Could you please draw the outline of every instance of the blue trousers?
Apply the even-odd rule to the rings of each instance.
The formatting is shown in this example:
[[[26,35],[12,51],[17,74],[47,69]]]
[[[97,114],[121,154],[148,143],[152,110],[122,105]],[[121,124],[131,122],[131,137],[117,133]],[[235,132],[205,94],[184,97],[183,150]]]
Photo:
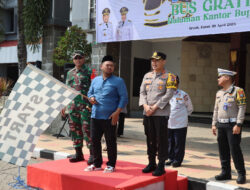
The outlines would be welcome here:
[[[182,163],[185,153],[185,146],[187,131],[187,127],[183,128],[177,129],[168,129],[168,153],[169,157],[168,157],[170,161],[176,162],[180,164]]]

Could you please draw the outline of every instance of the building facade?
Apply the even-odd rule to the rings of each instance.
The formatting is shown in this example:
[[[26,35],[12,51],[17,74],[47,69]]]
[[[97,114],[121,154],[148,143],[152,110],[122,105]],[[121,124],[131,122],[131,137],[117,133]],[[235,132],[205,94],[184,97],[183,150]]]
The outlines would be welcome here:
[[[232,48],[230,38],[230,34],[206,36],[190,37],[169,39],[147,40],[95,44],[95,29],[93,24],[95,19],[94,0],[84,1],[80,6],[80,0],[72,0],[73,2],[72,12],[76,10],[73,8],[77,5],[79,10],[82,10],[82,14],[85,14],[84,18],[77,17],[78,13],[72,17],[72,25],[77,24],[83,27],[89,34],[93,49],[92,62],[92,67],[98,70],[102,57],[106,54],[112,54],[115,58],[117,69],[116,74],[123,78],[125,80],[129,93],[129,109],[131,113],[135,113],[141,110],[138,106],[140,84],[142,80],[143,75],[151,69],[149,58],[154,51],[162,51],[168,55],[166,67],[167,70],[180,76],[180,88],[189,93],[193,102],[195,112],[202,112],[209,113],[213,112],[216,91],[218,90],[217,79],[217,68],[221,68],[230,69],[230,52]],[[247,99],[250,99],[250,78],[246,73],[244,80],[244,88],[246,92]],[[248,73],[250,70],[250,53],[249,51],[250,45],[247,43],[245,72]],[[247,112],[250,113],[250,103],[247,106]],[[244,73],[239,73],[240,75],[244,75]],[[247,31],[246,35],[249,35]]]
[[[4,6],[0,9],[0,13],[2,22],[3,36],[3,40],[0,44],[0,77],[5,77],[10,79],[14,81],[16,81],[18,77],[18,67],[17,46],[18,27],[17,22],[17,0],[7,0],[9,1],[4,1]],[[32,51],[28,45],[27,48],[27,62],[31,62],[42,61],[42,54],[41,50],[43,45],[39,45],[39,51],[33,52]]]
[[[139,90],[143,75],[151,69],[149,58],[154,51],[162,51],[168,55],[166,67],[167,70],[180,76],[180,88],[189,93],[193,102],[195,112],[212,112],[215,98],[215,94],[218,89],[217,82],[217,67],[228,69],[230,68],[230,52],[232,48],[232,43],[230,40],[230,34],[201,36],[180,38],[149,40],[133,41],[109,43],[96,43],[95,19],[96,15],[95,10],[95,0],[89,0],[85,1],[79,0],[70,0],[70,20],[73,25],[77,25],[83,28],[87,33],[87,39],[92,45],[92,68],[96,69],[98,75],[100,72],[100,64],[104,55],[109,54],[114,56],[116,64],[116,69],[115,73],[124,79],[129,93],[129,103],[128,108],[131,112],[141,112],[138,106]],[[11,0],[2,11],[7,15],[14,15],[10,17],[5,15],[5,26],[9,30],[5,34],[5,41],[15,41],[17,38],[17,25],[16,12],[17,14],[16,0]],[[250,55],[249,50],[250,46],[247,42],[245,53],[246,53],[245,70],[247,74],[250,70]],[[244,88],[246,92],[247,99],[250,99],[250,76],[246,74],[244,80]],[[0,76],[10,72],[6,72],[8,66],[17,64],[17,62],[5,63],[1,63],[2,57],[0,60]],[[247,106],[247,112],[250,113],[250,103]],[[51,67],[42,68],[44,69],[51,70]],[[2,50],[7,48],[0,48],[0,55]],[[52,54],[52,47],[48,54]],[[54,41],[52,46],[56,46]],[[246,32],[247,37],[250,34]],[[7,16],[11,21],[7,20]],[[38,59],[37,57],[34,61]]]

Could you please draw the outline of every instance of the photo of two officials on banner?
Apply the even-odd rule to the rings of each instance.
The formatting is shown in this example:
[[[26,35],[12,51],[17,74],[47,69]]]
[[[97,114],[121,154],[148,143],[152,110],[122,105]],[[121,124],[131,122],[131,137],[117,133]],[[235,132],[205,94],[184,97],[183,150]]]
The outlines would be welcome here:
[[[103,22],[98,25],[99,28],[98,41],[102,42],[117,41],[125,41],[132,40],[133,38],[133,25],[131,20],[127,19],[127,14],[129,10],[127,7],[123,7],[120,9],[121,19],[118,24],[115,31],[115,36],[113,33],[113,25],[109,20],[111,12],[109,8],[105,8],[102,12],[103,18]]]

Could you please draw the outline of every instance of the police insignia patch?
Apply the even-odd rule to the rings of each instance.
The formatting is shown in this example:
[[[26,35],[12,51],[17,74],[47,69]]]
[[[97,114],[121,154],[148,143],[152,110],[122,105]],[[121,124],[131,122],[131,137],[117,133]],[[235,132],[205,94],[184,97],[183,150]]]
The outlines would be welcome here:
[[[246,99],[245,94],[243,89],[239,89],[238,91],[237,89],[237,97],[236,98],[238,106],[239,105],[245,105],[246,103]]]
[[[177,85],[176,76],[170,73],[169,72],[168,76],[166,88],[169,89],[170,88],[177,89]]]

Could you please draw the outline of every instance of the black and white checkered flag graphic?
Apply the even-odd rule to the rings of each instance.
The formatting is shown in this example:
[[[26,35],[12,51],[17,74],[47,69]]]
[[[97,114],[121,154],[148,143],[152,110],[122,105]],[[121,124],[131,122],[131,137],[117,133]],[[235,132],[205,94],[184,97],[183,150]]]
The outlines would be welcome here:
[[[47,129],[47,128],[57,116],[61,110],[63,108],[69,104],[79,93],[59,81],[41,70],[31,65],[28,65],[19,78],[7,100],[0,116],[0,159],[7,162],[20,166],[27,166],[29,160],[35,147],[37,141],[42,132]]]

